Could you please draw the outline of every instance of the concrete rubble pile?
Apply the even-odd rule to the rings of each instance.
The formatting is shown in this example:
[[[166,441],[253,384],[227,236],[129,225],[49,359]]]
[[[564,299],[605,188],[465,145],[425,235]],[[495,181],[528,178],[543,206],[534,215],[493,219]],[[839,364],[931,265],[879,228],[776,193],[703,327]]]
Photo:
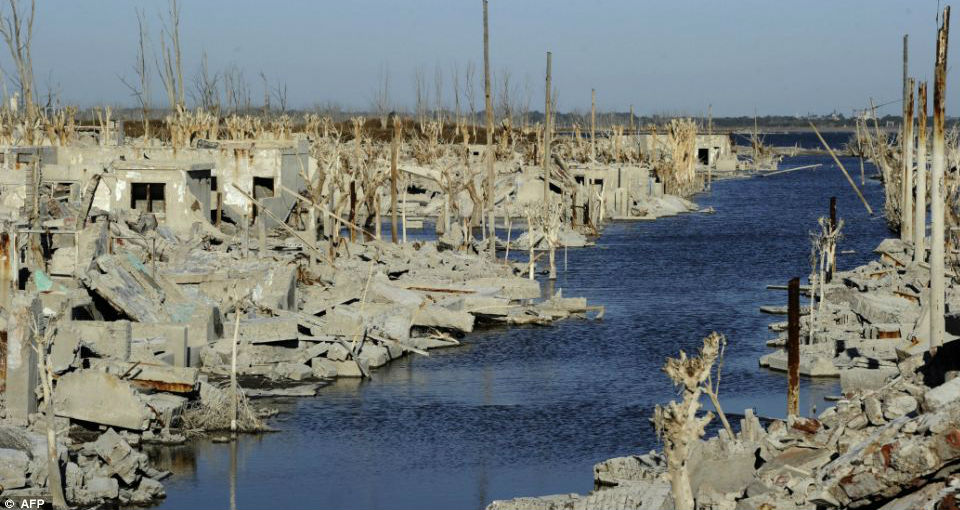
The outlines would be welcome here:
[[[585,299],[543,295],[538,281],[527,278],[527,267],[490,259],[488,242],[468,235],[451,242],[452,229],[437,241],[385,242],[352,221],[362,214],[373,217],[365,201],[346,218],[324,209],[309,222],[296,194],[307,193],[302,172],[316,177],[317,163],[304,140],[268,140],[260,142],[223,141],[184,148],[170,160],[169,148],[87,145],[29,148],[0,160],[3,200],[0,204],[0,328],[4,333],[0,348],[0,498],[51,497],[46,439],[52,422],[64,497],[70,506],[146,504],[164,496],[162,481],[169,473],[153,468],[144,453],[145,445],[177,445],[196,435],[229,430],[232,395],[228,383],[234,363],[243,388],[239,395],[238,431],[255,432],[266,428],[261,418],[275,411],[250,405],[250,397],[310,396],[335,377],[370,377],[375,369],[407,354],[428,356],[431,349],[454,346],[473,329],[489,325],[544,324],[570,317],[602,316],[602,307],[589,306]],[[516,198],[502,175],[500,206]],[[344,202],[345,195],[330,186],[322,203]],[[568,230],[569,245],[587,245],[581,232]]]
[[[879,259],[849,271],[837,272],[822,294],[817,289],[818,300],[811,315],[807,306],[801,319],[799,374],[814,377],[839,377],[844,393],[855,390],[877,388],[900,373],[899,364],[929,350],[929,326],[926,291],[929,287],[929,266],[911,264],[912,249],[898,239],[886,239],[876,249]],[[786,322],[771,323],[771,330],[779,332],[778,337],[767,343],[777,351],[761,357],[759,365],[781,371],[787,371],[786,342]],[[960,305],[960,296],[952,286],[947,287],[946,341],[950,342],[960,334],[960,324],[955,317]]]
[[[801,318],[800,372],[809,376],[840,376],[842,394],[834,405],[815,418],[791,417],[785,420],[761,420],[748,408],[733,438],[723,428],[710,438],[693,443],[686,468],[697,509],[734,510],[785,508],[808,509],[838,508],[923,509],[955,508],[960,492],[960,386],[956,315],[958,307],[956,289],[947,286],[946,343],[931,357],[926,309],[930,267],[911,263],[912,249],[900,241],[887,239],[876,248],[880,259],[849,271],[834,274],[834,283],[827,284],[821,309]],[[651,453],[610,459],[594,466],[595,491],[587,495],[569,494],[495,501],[488,506],[489,510],[618,508],[627,509],[675,508],[667,462],[660,452]],[[763,357],[761,365],[786,371],[786,355],[779,352]],[[769,344],[781,348],[787,341],[783,335]],[[786,323],[774,323],[770,329],[785,332]]]
[[[748,408],[734,438],[721,429],[715,437],[694,444],[687,466],[697,509],[736,510],[783,508],[809,509],[870,507],[886,509],[949,508],[960,491],[960,389],[960,377],[931,388],[925,385],[923,372],[900,375],[877,390],[852,393],[816,418],[795,418],[771,421],[765,426]],[[488,509],[503,510],[533,508],[547,510],[600,508],[642,509],[669,509],[674,507],[665,459],[656,451],[647,454],[609,459],[594,466],[594,479],[598,489],[588,495],[570,494],[492,502]]]

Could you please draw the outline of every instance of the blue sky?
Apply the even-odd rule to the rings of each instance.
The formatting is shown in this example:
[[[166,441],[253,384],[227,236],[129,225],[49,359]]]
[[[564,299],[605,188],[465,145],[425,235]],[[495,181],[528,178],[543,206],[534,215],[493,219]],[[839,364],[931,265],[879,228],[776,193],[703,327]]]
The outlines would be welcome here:
[[[911,36],[911,74],[922,80],[931,78],[938,2],[929,0],[807,0],[801,1],[727,0],[628,1],[490,0],[491,65],[496,74],[507,70],[521,97],[529,95],[532,109],[542,110],[545,51],[554,53],[554,78],[563,111],[590,108],[590,88],[596,88],[599,109],[625,111],[633,104],[638,114],[705,114],[709,103],[716,115],[827,113],[835,109],[848,114],[872,97],[879,103],[899,98],[902,34]],[[446,102],[452,98],[450,74],[455,64],[463,71],[469,60],[482,69],[481,0],[373,0],[325,1],[181,0],[181,33],[187,83],[196,71],[205,50],[213,72],[234,65],[245,70],[255,103],[262,102],[261,70],[273,83],[286,82],[291,107],[335,102],[346,108],[369,108],[383,68],[389,68],[392,100],[402,107],[413,107],[414,69],[422,67],[432,86],[436,66],[443,68]],[[145,9],[154,41],[160,34],[159,15],[168,5],[161,0],[39,0],[34,43],[34,65],[38,89],[44,93],[50,83],[59,86],[63,101],[82,104],[134,104],[118,75],[132,79],[137,37],[135,6]],[[960,114],[960,85],[951,71],[948,81],[958,93],[948,94],[948,114]],[[154,87],[158,101],[162,99],[160,82],[154,72]],[[13,70],[4,52],[0,61],[6,71]],[[482,102],[482,74],[477,79],[478,100]],[[886,113],[899,111],[899,105],[890,105]],[[951,63],[960,49],[950,50]]]

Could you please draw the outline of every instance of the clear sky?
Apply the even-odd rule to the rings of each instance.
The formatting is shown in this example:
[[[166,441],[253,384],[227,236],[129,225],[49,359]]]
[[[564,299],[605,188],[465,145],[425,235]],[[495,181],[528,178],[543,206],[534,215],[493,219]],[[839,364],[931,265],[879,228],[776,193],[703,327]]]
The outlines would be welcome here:
[[[792,114],[843,112],[865,106],[871,96],[880,104],[901,97],[901,37],[910,33],[911,73],[921,79],[931,78],[936,26],[937,0],[725,0],[579,0],[490,0],[491,66],[497,74],[507,69],[521,99],[529,94],[531,109],[543,110],[545,51],[554,54],[554,83],[560,95],[560,110],[589,109],[591,88],[597,88],[598,109],[626,111],[633,103],[638,114],[705,114],[709,103],[715,115]],[[482,71],[482,9],[480,0],[259,0],[181,0],[181,32],[186,82],[198,70],[201,53],[206,50],[212,72],[234,65],[245,70],[255,104],[262,103],[263,87],[258,73],[264,72],[273,83],[286,82],[291,108],[334,102],[346,108],[370,108],[383,68],[389,68],[391,99],[401,107],[412,108],[415,68],[424,68],[432,95],[435,67],[443,69],[446,103],[452,99],[450,74],[456,64],[462,71],[470,60]],[[133,80],[137,27],[134,8],[145,8],[155,51],[159,50],[160,14],[168,4],[159,0],[39,0],[33,50],[37,89],[43,94],[51,83],[59,88],[63,101],[89,106],[95,104],[135,104],[117,75]],[[960,85],[953,71],[949,76],[948,114],[960,112]],[[950,60],[958,58],[960,32],[954,32]],[[154,88],[158,100],[164,96],[154,68]],[[5,52],[0,61],[7,73],[13,69]],[[482,74],[477,75],[478,102],[482,102]],[[884,113],[899,112],[899,105],[890,105]]]

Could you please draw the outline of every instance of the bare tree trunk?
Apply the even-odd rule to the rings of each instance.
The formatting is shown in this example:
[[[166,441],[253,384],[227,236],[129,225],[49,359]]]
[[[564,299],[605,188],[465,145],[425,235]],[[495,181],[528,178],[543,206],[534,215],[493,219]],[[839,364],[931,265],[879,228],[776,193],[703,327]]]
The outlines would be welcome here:
[[[926,221],[926,199],[927,189],[926,185],[927,175],[926,147],[927,139],[926,127],[927,117],[927,86],[926,82],[919,83],[917,111],[918,134],[915,211],[914,218],[914,252],[913,263],[918,264],[924,260],[925,251]]]
[[[37,342],[38,364],[41,375],[42,389],[45,405],[48,466],[48,485],[50,489],[54,508],[59,510],[68,508],[65,498],[56,441],[55,418],[52,383],[53,379],[52,367],[49,362],[47,356],[48,341],[53,336],[49,334],[40,335],[39,326],[35,317],[31,317],[34,321],[34,337]],[[48,328],[53,327],[52,324],[48,324]]]
[[[944,312],[945,305],[944,250],[945,235],[944,230],[944,195],[945,151],[945,115],[947,55],[950,6],[944,6],[942,24],[938,31],[936,50],[933,116],[933,152],[931,172],[931,215],[930,284],[931,292],[930,321],[930,353],[934,355],[943,343],[945,332]]]
[[[543,197],[545,205],[549,207],[550,193],[550,186],[549,184],[550,176],[552,132],[551,111],[552,71],[552,52],[547,52],[545,99],[545,123],[544,127],[543,168],[544,181],[543,188]]]
[[[901,239],[908,242],[912,240],[913,214],[913,164],[912,159],[914,142],[913,137],[914,87],[914,82],[913,78],[908,78],[904,120],[902,136],[903,136],[903,173],[901,211]]]
[[[488,0],[483,0],[483,35],[484,57],[484,77],[486,120],[486,162],[487,166],[486,187],[486,204],[489,216],[488,225],[490,232],[490,238],[489,247],[491,258],[495,258],[495,223],[494,219],[495,163],[495,155],[493,145],[493,117],[491,88],[488,17]]]
[[[595,89],[592,89],[591,92],[592,99],[591,114],[591,160],[596,161],[596,96]]]
[[[399,173],[398,168],[399,146],[399,140],[401,132],[401,125],[398,121],[398,117],[394,117],[394,134],[391,149],[391,237],[394,244],[398,243],[398,187]]]

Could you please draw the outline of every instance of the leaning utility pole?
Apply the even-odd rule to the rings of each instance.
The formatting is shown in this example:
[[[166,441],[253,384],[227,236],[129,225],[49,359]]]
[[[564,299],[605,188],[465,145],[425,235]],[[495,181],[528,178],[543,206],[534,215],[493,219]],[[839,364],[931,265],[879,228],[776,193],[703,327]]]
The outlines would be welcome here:
[[[931,354],[935,354],[943,342],[945,329],[944,314],[945,303],[944,260],[944,198],[943,193],[945,162],[945,125],[946,69],[950,6],[944,6],[942,24],[938,31],[936,50],[933,113],[933,152],[931,172],[931,224],[930,273],[930,315],[929,319],[930,331],[929,345]]]
[[[549,182],[550,176],[552,132],[551,109],[551,96],[552,89],[551,85],[552,69],[552,52],[546,52],[546,75],[545,98],[545,116],[544,139],[543,172],[544,177],[543,192],[544,204],[549,206],[550,197]]]
[[[591,160],[596,160],[596,96],[595,89],[592,89],[591,92],[592,97],[591,118]]]
[[[916,192],[913,235],[914,239],[914,252],[913,263],[918,264],[924,260],[925,250],[926,222],[926,165],[926,151],[927,135],[926,131],[927,113],[927,82],[921,82],[918,88],[917,111],[917,125],[918,133],[916,181]]]
[[[487,166],[486,193],[486,204],[488,208],[488,226],[490,234],[490,252],[495,258],[495,241],[494,204],[495,174],[494,163],[495,157],[493,145],[493,127],[494,121],[492,107],[489,47],[488,16],[488,0],[483,0],[483,29],[484,73],[486,128],[486,162]]]
[[[901,239],[906,242],[912,241],[912,233],[913,221],[912,217],[913,207],[913,126],[914,104],[914,78],[907,78],[907,93],[905,97],[905,113],[902,132],[903,150],[902,156],[903,162],[902,168],[903,172],[901,211]]]

